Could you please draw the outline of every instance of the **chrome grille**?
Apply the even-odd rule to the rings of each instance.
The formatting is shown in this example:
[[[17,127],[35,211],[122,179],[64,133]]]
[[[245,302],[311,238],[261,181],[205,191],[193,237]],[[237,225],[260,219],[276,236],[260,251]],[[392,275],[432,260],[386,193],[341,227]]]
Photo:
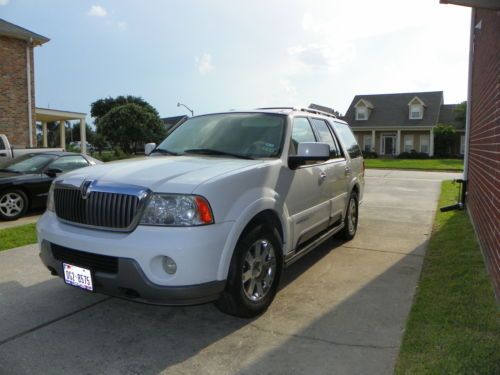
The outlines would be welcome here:
[[[119,193],[96,191],[90,191],[85,200],[80,189],[72,187],[59,187],[56,185],[54,192],[54,196],[55,210],[58,217],[66,221],[87,226],[106,228],[117,230],[122,230],[133,229],[134,220],[138,213],[140,206],[141,198],[136,195]]]

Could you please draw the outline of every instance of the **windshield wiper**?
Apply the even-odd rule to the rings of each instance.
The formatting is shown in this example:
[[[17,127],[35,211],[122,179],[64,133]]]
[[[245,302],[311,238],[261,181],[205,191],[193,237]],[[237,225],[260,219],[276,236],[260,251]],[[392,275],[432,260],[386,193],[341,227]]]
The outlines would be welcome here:
[[[150,153],[160,153],[169,155],[173,155],[175,156],[179,155],[178,153],[170,151],[165,149],[159,148],[157,148]]]
[[[255,158],[249,157],[251,156],[227,152],[219,150],[204,148],[199,148],[195,149],[189,149],[184,151],[185,154],[190,154],[190,153],[194,154],[215,155],[229,156],[237,158],[254,160],[253,159]]]
[[[22,174],[22,172],[20,171],[6,168],[2,168],[1,170],[0,168],[0,172],[6,172],[15,173]]]

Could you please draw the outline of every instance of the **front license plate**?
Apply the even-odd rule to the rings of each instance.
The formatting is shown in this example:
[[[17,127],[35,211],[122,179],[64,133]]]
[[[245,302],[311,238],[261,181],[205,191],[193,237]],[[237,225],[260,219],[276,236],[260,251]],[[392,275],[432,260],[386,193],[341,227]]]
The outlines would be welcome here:
[[[64,280],[66,284],[72,285],[89,291],[93,291],[93,284],[92,280],[91,271],[88,269],[83,268],[69,264],[63,263]]]

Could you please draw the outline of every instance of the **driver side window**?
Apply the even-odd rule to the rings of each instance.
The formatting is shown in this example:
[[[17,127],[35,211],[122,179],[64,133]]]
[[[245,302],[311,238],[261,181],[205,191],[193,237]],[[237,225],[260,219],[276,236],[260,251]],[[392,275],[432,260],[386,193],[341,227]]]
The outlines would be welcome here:
[[[51,163],[47,168],[53,168],[62,170],[63,172],[67,172],[76,169],[88,166],[88,162],[81,156],[66,156],[58,159]]]
[[[303,142],[316,142],[315,136],[308,119],[304,117],[298,117],[293,120],[292,133],[292,138],[290,144],[289,155],[297,155],[297,149],[298,143]]]

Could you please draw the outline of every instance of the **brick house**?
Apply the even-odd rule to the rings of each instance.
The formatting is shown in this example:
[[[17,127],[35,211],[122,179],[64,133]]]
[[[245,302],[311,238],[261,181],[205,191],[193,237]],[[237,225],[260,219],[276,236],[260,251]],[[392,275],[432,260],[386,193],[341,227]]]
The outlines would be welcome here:
[[[468,107],[467,114],[464,179],[466,183],[466,206],[480,243],[488,270],[491,276],[497,300],[500,301],[500,2],[496,0],[441,0],[441,3],[447,3],[472,7],[470,37]]]
[[[403,152],[419,152],[426,153],[430,156],[434,156],[434,128],[439,124],[449,124],[455,126],[458,135],[456,144],[451,152],[457,155],[463,154],[465,139],[465,132],[455,120],[454,110],[457,104],[443,104],[444,100],[442,91],[422,92],[368,95],[356,95],[350,105],[344,118],[350,125],[363,151],[370,151],[385,156],[396,156]]]
[[[1,19],[0,20],[0,132],[7,134],[12,144],[18,147],[31,146],[36,145],[35,108],[34,69],[34,48],[48,42],[47,38]]]

